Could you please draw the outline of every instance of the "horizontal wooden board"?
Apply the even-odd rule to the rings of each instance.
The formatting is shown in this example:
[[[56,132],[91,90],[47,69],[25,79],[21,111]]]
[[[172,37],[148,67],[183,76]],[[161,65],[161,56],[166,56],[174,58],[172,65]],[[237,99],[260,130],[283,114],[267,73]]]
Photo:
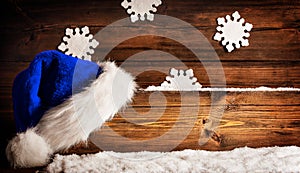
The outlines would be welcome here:
[[[251,32],[250,43],[250,47],[244,47],[231,53],[226,52],[219,42],[212,40],[212,38],[215,33],[215,29],[208,29],[202,30],[198,30],[208,39],[208,43],[212,45],[214,50],[207,49],[207,45],[198,47],[197,41],[193,40],[189,40],[192,45],[192,49],[189,49],[179,42],[167,38],[151,36],[137,37],[123,42],[111,51],[106,57],[119,61],[123,61],[135,54],[147,50],[159,50],[171,54],[178,59],[182,61],[196,61],[200,59],[204,61],[210,61],[212,60],[208,57],[215,51],[221,61],[278,61],[282,60],[287,61],[292,61],[299,60],[300,37],[298,37],[297,31],[293,29],[288,29],[273,31],[261,31]],[[202,53],[200,57],[195,56],[191,51],[198,51]],[[170,58],[162,55],[159,59],[163,61],[170,60]],[[157,60],[158,57],[147,57],[147,60]],[[93,56],[95,60],[101,59],[97,55],[97,48],[96,50],[96,54]],[[171,33],[175,35],[176,29],[172,29]],[[146,58],[140,58],[141,61]],[[268,39],[268,42],[264,41]],[[104,47],[105,45],[100,46]]]
[[[98,134],[101,139],[101,144],[97,147],[101,150],[111,150],[124,152],[143,151],[167,151],[175,145],[177,146],[170,150],[199,149],[214,151],[230,150],[235,148],[248,146],[249,147],[256,147],[254,148],[262,147],[279,146],[300,145],[298,138],[299,138],[299,129],[248,129],[230,129],[226,130],[224,129],[220,129],[214,134],[213,138],[208,141],[205,145],[199,145],[199,139],[200,133],[198,129],[195,129],[184,141],[173,139],[175,140],[162,141],[151,144],[147,144],[141,143],[141,141],[150,140],[154,138],[149,138],[129,139],[133,140],[133,144],[128,144],[124,143],[124,139],[110,136],[110,132],[105,128],[100,132],[103,134]],[[136,133],[142,136],[148,136],[144,134],[151,134],[148,129],[141,132],[131,131],[132,133]],[[123,135],[121,132],[119,135]],[[173,134],[174,136],[178,134]]]
[[[197,28],[209,41],[218,54],[221,60],[226,61],[256,60],[272,61],[279,60],[292,61],[299,60],[299,48],[300,44],[299,33],[299,2],[293,1],[253,1],[249,2],[229,1],[222,2],[216,1],[188,1],[170,0],[165,2],[158,9],[158,14],[163,14],[173,16],[191,24]],[[104,1],[87,1],[83,3],[75,1],[70,2],[66,1],[37,1],[25,0],[27,1],[9,2],[7,5],[3,4],[3,13],[11,16],[8,21],[5,17],[0,25],[2,42],[0,47],[1,51],[1,61],[31,61],[36,54],[44,50],[55,49],[61,41],[65,27],[90,26],[91,33],[95,34],[106,26],[113,22],[128,16],[125,11],[120,6],[120,2],[108,0]],[[216,18],[224,16],[233,12],[233,9],[238,10],[245,19],[254,25],[250,40],[250,46],[230,53],[224,52],[222,45],[221,47],[217,41],[211,40],[216,31]],[[108,57],[118,60],[124,60],[134,53],[151,49],[156,49],[168,52],[174,55],[184,61],[189,61],[194,59],[193,55],[186,50],[183,46],[171,40],[150,36],[145,38],[136,38],[126,41],[116,48]],[[176,24],[168,31],[171,33],[183,28],[176,28]],[[75,13],[74,9],[81,12]],[[123,30],[120,26],[117,30]],[[97,40],[101,43],[105,40]]]
[[[207,38],[209,44],[211,44],[221,60],[224,61],[280,61],[294,61],[299,60],[300,37],[298,35],[299,29],[294,28],[277,30],[264,30],[251,32],[250,43],[250,47],[244,47],[231,53],[227,53],[221,45],[216,41],[212,40],[212,38],[215,33],[215,28],[199,29],[199,31]],[[48,29],[40,31],[27,31],[23,32],[17,31],[13,33],[0,33],[1,37],[6,40],[5,44],[1,45],[1,61],[31,61],[36,54],[45,50],[55,50],[60,43],[63,36],[65,27],[60,27],[58,28]],[[135,54],[147,50],[158,50],[170,53],[182,61],[194,61],[198,59],[191,51],[180,43],[167,38],[150,36],[143,36],[141,37],[133,38],[129,40],[125,40],[112,50],[105,58],[109,58],[113,60],[122,61]],[[202,52],[200,58],[203,60],[209,61],[210,59],[206,57],[212,51],[201,47],[194,46],[192,49]],[[96,53],[93,57],[94,60],[102,59],[105,57],[98,57],[96,48]],[[101,40],[97,40],[101,43],[100,48],[110,44],[109,42],[105,44]],[[101,30],[103,28],[96,27],[94,34]],[[176,29],[170,29],[169,34],[176,32]],[[169,60],[165,57],[159,57],[163,60]],[[114,40],[113,33],[112,34],[111,40]],[[116,29],[120,30],[123,28],[118,28]],[[193,43],[193,39],[189,41]]]
[[[134,96],[133,101],[130,105],[134,107],[142,107],[146,106],[146,107],[150,106],[159,107],[166,105],[174,107],[187,106],[210,106],[213,98],[211,92],[167,92],[165,91],[157,92],[140,91]],[[295,106],[300,105],[300,92],[227,92],[225,97],[226,105],[231,106],[236,106],[240,105],[251,106],[255,105],[268,106],[268,105],[273,106]],[[222,94],[218,92],[213,92],[217,95]],[[182,102],[183,98],[185,101],[185,103]]]
[[[117,151],[135,151],[139,150],[164,151],[169,147],[176,146],[171,150],[194,149],[219,150],[229,150],[238,147],[246,146],[253,147],[271,146],[278,145],[282,146],[287,145],[300,145],[298,138],[300,133],[300,125],[299,92],[228,92],[226,98],[226,103],[224,113],[218,127],[215,131],[213,138],[204,145],[199,145],[200,132],[204,125],[209,122],[210,108],[210,92],[201,92],[199,102],[181,104],[180,94],[184,94],[194,100],[198,98],[191,92],[162,92],[158,93],[154,92],[141,92],[136,94],[133,104],[120,113],[111,121],[106,124],[97,134],[101,139],[100,150],[104,150],[110,147],[113,140],[113,149]],[[74,148],[67,152],[78,152],[93,153],[99,150],[95,145],[83,146],[78,145],[75,151]],[[152,143],[139,143],[139,141],[145,141],[157,138],[166,134],[171,135],[169,139],[164,139],[164,141]],[[5,121],[13,121],[11,111],[2,109],[1,114]],[[118,135],[137,143],[126,144],[123,140],[111,135],[111,129]],[[176,133],[177,128],[183,131],[187,129],[191,131],[182,139],[178,140],[174,136],[180,137],[181,133]],[[164,95],[167,101],[165,106],[160,102],[161,98],[157,95]],[[151,107],[148,101],[149,95],[151,98]],[[196,113],[192,111],[199,109]],[[196,108],[198,104],[200,108]],[[176,126],[175,130],[171,131]]]
[[[234,103],[227,103],[221,120],[211,140],[204,145],[199,145],[200,133],[205,124],[210,121],[210,106],[205,104],[205,97],[201,97],[204,101],[204,105],[199,105],[199,110],[194,106],[187,104],[182,107],[174,105],[180,105],[180,101],[175,93],[163,92],[169,102],[165,105],[155,106],[155,101],[151,107],[140,101],[127,109],[118,115],[110,122],[109,122],[92,137],[93,143],[98,143],[99,148],[105,150],[128,151],[140,151],[144,150],[157,151],[166,151],[169,147],[176,146],[171,150],[194,149],[221,150],[227,150],[244,146],[256,147],[280,145],[300,145],[299,140],[295,140],[300,137],[300,113],[299,104],[285,98],[292,98],[299,97],[299,92],[257,92],[229,93],[226,98],[227,102],[234,101]],[[146,96],[143,92],[141,95],[137,94],[136,98]],[[167,135],[169,137],[163,138]]]
[[[162,5],[158,7],[157,13],[177,17],[190,23],[197,26],[208,26],[215,25],[215,18],[230,14],[236,10],[250,22],[255,23],[257,28],[273,28],[292,27],[299,26],[296,22],[299,18],[299,2],[286,0],[282,1],[264,0],[266,1],[232,1],[226,0],[221,2],[216,0],[208,1],[191,1],[169,0],[165,0]],[[67,25],[90,25],[105,26],[117,20],[128,17],[125,11],[120,5],[120,1],[114,0],[95,1],[89,0],[82,4],[82,1],[74,0],[59,1],[57,0],[51,1],[45,0],[41,1],[33,0],[25,0],[23,1],[12,2],[8,4],[8,8],[16,8],[19,13],[15,14],[14,11],[3,11],[9,14],[14,14],[13,19],[6,21],[10,24],[13,23],[18,25],[11,25],[6,27],[11,28],[16,28],[23,25],[28,26],[25,29],[36,26],[33,24],[40,24],[40,26]],[[21,21],[17,21],[18,17],[24,19]]]
[[[242,62],[244,63],[236,62],[223,62],[222,65],[224,71],[227,87],[257,87],[261,86],[278,87],[300,87],[300,83],[299,62]],[[217,87],[222,86],[222,77],[219,66],[215,66],[215,62],[205,62],[205,69],[201,62],[166,62],[152,61],[148,62],[138,61],[126,61],[125,63],[121,62],[118,62],[119,65],[129,72],[136,76],[136,81],[141,88],[145,88],[151,85],[159,86],[164,81],[166,76],[169,75],[169,71],[172,67],[185,70],[191,67],[194,71],[194,75],[203,86],[204,87],[216,86]],[[29,62],[25,63],[5,62],[0,68],[2,75],[2,79],[0,82],[0,86],[12,86],[15,76],[29,65]],[[211,82],[205,70],[211,70],[210,75],[213,79]]]
[[[137,109],[139,110],[146,111],[153,107],[161,113],[160,109],[164,110],[164,107],[172,107],[177,108],[182,106],[185,107],[209,107],[212,103],[212,99],[217,98],[218,94],[223,96],[224,92],[212,92],[216,95],[213,97],[211,92],[182,92],[162,91],[158,92],[138,91],[133,98],[133,102],[128,105],[126,111],[133,110]],[[286,92],[266,92],[258,91],[256,92],[227,92],[224,97],[220,97],[219,102],[214,102],[215,105],[224,105],[226,106],[225,110],[239,109],[243,108],[242,110],[246,112],[251,111],[251,107],[256,106],[260,106],[266,111],[273,111],[271,110],[278,111],[276,107],[280,108],[280,110],[288,106],[295,106],[295,108],[300,105],[300,92],[292,91]],[[3,88],[0,93],[1,105],[2,107],[1,112],[11,112],[12,104],[12,97],[9,88]]]
[[[170,62],[166,63],[158,62],[129,62],[125,61],[127,62],[120,65],[135,76],[137,76],[137,81],[139,85],[143,88],[149,85],[160,85],[165,79],[165,78],[169,73],[170,68],[182,69],[185,70],[190,68],[194,70],[194,75],[202,85],[206,87],[213,86],[220,86],[222,83],[222,77],[221,68],[223,68],[224,73],[227,87],[246,87],[269,86],[273,87],[282,86],[298,87],[300,83],[298,82],[299,76],[299,67],[298,63],[287,63],[249,62],[239,63],[225,62],[218,64],[214,62],[201,63],[199,62],[189,62],[183,63],[179,62]],[[210,74],[207,73],[209,70]]]

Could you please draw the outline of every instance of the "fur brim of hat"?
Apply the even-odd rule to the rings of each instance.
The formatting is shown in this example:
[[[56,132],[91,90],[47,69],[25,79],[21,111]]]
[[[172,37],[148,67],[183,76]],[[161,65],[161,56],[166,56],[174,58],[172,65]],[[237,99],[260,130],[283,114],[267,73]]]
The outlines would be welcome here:
[[[51,109],[45,113],[39,122],[36,127],[28,129],[27,131],[17,134],[8,144],[6,151],[7,158],[14,168],[43,166],[49,162],[49,159],[52,154],[66,149],[80,142],[85,141],[88,139],[90,133],[98,129],[107,121],[113,118],[114,115],[124,106],[131,101],[137,86],[134,81],[134,77],[120,68],[116,66],[114,62],[98,63],[103,69],[103,73],[96,79],[83,91],[72,96],[61,104]]]

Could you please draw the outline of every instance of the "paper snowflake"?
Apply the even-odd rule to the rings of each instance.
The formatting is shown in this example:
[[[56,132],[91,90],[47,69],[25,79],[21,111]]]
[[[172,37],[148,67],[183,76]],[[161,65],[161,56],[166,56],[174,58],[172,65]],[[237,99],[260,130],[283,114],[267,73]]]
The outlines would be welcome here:
[[[65,54],[74,56],[75,57],[91,61],[91,56],[94,52],[94,50],[93,49],[97,47],[99,43],[94,39],[92,34],[90,34],[89,29],[86,25],[85,27],[81,28],[69,29],[71,28],[66,28],[65,32],[65,36],[63,37],[63,41],[58,47],[58,49],[65,53]]]
[[[226,47],[227,51],[230,52],[234,50],[234,48],[240,48],[240,46],[248,46],[249,42],[247,38],[250,36],[249,32],[252,29],[253,25],[249,23],[245,23],[245,22],[244,18],[241,18],[241,17],[237,11],[232,14],[232,19],[230,15],[226,15],[226,22],[224,17],[217,18],[217,22],[219,26],[216,28],[218,32],[214,35],[214,40],[221,41],[222,39],[222,45]]]
[[[146,19],[153,22],[154,16],[155,15],[150,12],[155,12],[158,10],[155,8],[162,4],[162,1],[160,0],[135,0],[127,1],[129,0],[124,0],[121,4],[126,10],[127,8],[127,12],[130,16],[132,22],[135,22],[139,20],[143,21],[145,20],[145,16],[146,14]]]
[[[170,76],[167,76],[165,81],[159,86],[149,86],[146,90],[150,91],[155,90],[175,91],[196,91],[202,88],[202,86],[198,81],[197,83],[197,78],[194,77],[194,74],[192,69],[184,70],[178,70],[174,68],[171,68],[170,71]]]

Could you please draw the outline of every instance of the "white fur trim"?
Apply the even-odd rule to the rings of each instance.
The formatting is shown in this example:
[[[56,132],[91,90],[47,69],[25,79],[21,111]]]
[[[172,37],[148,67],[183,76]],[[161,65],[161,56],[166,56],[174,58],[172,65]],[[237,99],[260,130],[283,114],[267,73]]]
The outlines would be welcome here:
[[[103,69],[103,73],[88,87],[83,91],[73,96],[60,105],[55,107],[47,112],[40,121],[37,126],[37,130],[40,135],[44,137],[51,146],[54,151],[58,151],[66,149],[79,142],[86,141],[90,133],[101,127],[103,123],[109,120],[124,106],[130,101],[136,89],[136,85],[132,76],[116,66],[114,62],[107,62],[99,64]]]
[[[83,91],[74,95],[59,105],[51,109],[45,113],[36,127],[36,130],[39,135],[44,138],[54,152],[64,150],[82,141],[86,141],[90,133],[100,128],[104,122],[109,120],[123,107],[129,102],[130,102],[136,90],[136,84],[133,77],[122,69],[117,67],[112,61],[98,64],[103,68],[104,72],[88,87]],[[20,158],[23,158],[21,154]]]
[[[42,137],[35,132],[35,129],[28,129],[26,132],[20,133],[16,136],[9,142],[7,147],[6,150],[6,154],[8,159],[13,167],[17,168],[18,167],[31,167],[42,166],[48,163],[49,159],[49,156],[53,153],[50,147]]]

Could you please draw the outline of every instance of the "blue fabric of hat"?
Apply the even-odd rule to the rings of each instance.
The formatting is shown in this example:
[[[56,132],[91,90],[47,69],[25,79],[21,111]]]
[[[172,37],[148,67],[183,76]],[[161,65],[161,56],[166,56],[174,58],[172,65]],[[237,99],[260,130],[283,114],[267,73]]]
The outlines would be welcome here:
[[[45,51],[37,55],[31,63],[28,68],[17,75],[14,81],[12,94],[13,96],[13,101],[14,117],[16,124],[17,132],[23,132],[28,128],[36,126],[36,125],[47,110],[60,104],[72,95],[81,91],[86,87],[102,73],[102,68],[97,64],[93,62],[83,60],[67,55],[55,50],[51,50],[49,51]]]

